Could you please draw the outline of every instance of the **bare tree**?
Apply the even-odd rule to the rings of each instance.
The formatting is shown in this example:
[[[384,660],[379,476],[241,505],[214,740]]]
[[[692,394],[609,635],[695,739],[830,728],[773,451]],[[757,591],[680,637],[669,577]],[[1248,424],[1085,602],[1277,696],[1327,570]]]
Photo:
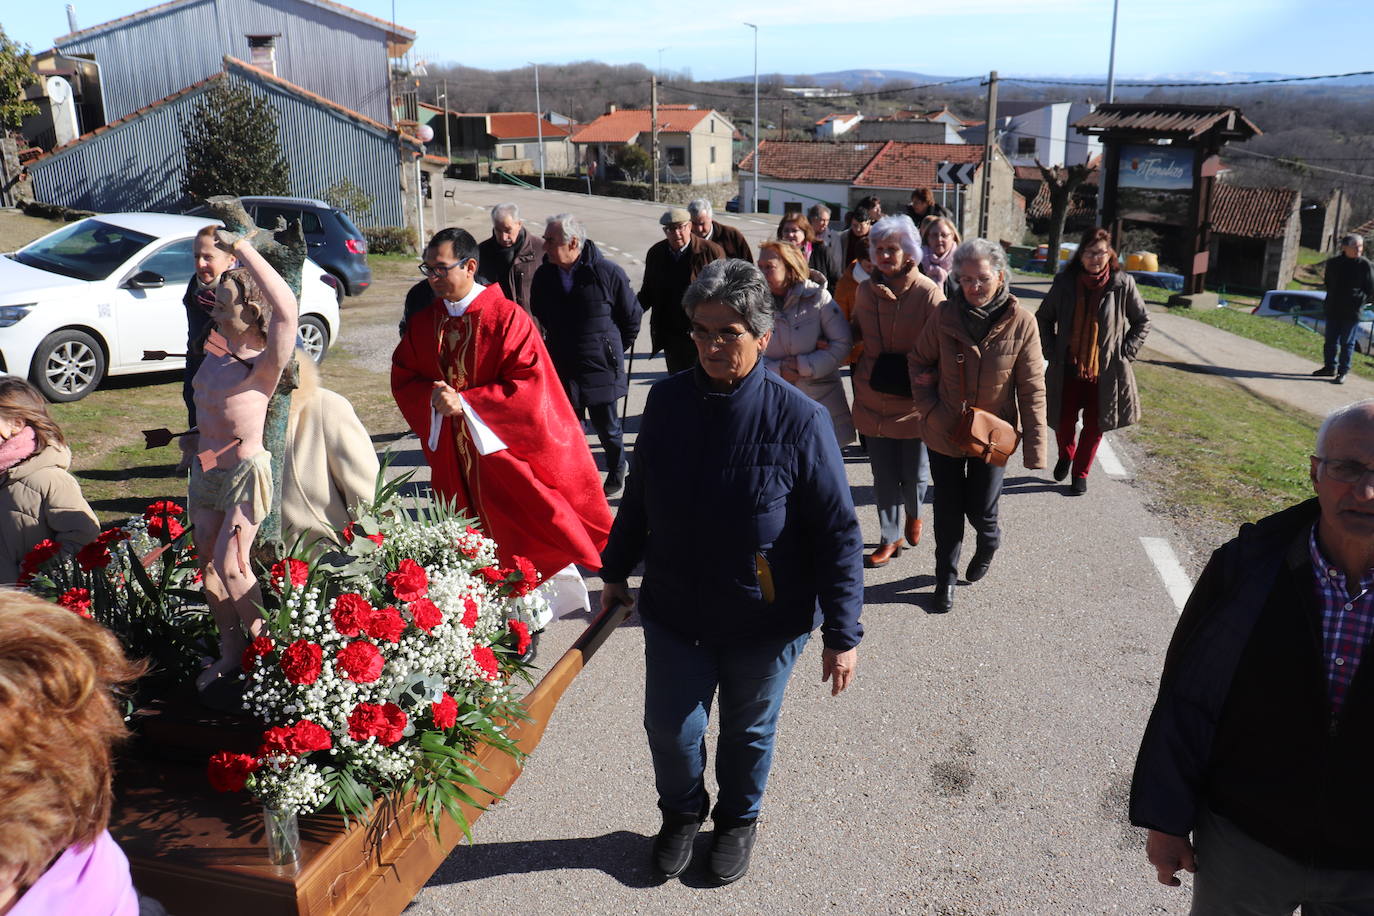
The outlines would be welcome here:
[[[1045,271],[1053,276],[1058,266],[1058,256],[1066,220],[1074,192],[1092,173],[1093,169],[1087,164],[1047,167],[1036,158],[1036,164],[1046,185],[1050,200],[1051,209]]]

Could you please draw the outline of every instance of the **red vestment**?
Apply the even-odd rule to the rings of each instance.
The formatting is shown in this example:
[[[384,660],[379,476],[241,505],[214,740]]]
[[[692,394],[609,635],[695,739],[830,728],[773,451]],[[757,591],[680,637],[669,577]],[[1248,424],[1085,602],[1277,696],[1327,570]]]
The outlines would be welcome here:
[[[480,519],[486,533],[498,543],[501,565],[510,567],[514,556],[527,557],[545,578],[574,562],[596,570],[611,527],[611,514],[590,449],[531,316],[493,285],[486,288],[458,318],[450,317],[441,299],[412,317],[393,355],[392,390],[398,406],[420,441],[431,470],[433,490]],[[460,392],[475,413],[508,447],[487,456],[479,455],[462,414],[444,418],[435,450],[429,449],[433,382],[443,379]]]

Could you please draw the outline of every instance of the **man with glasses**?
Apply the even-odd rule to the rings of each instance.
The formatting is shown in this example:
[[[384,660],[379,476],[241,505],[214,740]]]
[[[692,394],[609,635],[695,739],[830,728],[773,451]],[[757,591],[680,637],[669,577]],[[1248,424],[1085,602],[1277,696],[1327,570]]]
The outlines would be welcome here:
[[[1167,654],[1159,694],[1137,761],[1130,805],[1131,822],[1148,830],[1146,853],[1162,884],[1177,886],[1179,869],[1194,872],[1192,913],[1288,916],[1300,905],[1303,913],[1374,914],[1374,778],[1374,660],[1369,649],[1374,628],[1374,402],[1372,398],[1337,409],[1321,425],[1309,469],[1317,497],[1241,529],[1237,537],[1214,553],[1185,607]]]
[[[393,355],[392,392],[401,411],[419,439],[431,471],[434,492],[480,519],[484,532],[497,541],[501,566],[514,567],[517,556],[529,559],[544,579],[565,571],[574,563],[597,569],[612,519],[593,458],[532,317],[497,288],[476,283],[477,243],[466,230],[450,228],[437,233],[426,248],[421,269],[433,293],[431,305],[412,317]]]
[[[654,353],[663,350],[669,373],[676,373],[689,368],[696,362],[696,348],[689,337],[690,325],[682,308],[683,295],[707,264],[725,257],[723,249],[715,243],[693,235],[689,211],[673,207],[659,218],[665,238],[651,247],[646,255],[643,281],[638,298],[644,310],[650,312],[651,343]]]

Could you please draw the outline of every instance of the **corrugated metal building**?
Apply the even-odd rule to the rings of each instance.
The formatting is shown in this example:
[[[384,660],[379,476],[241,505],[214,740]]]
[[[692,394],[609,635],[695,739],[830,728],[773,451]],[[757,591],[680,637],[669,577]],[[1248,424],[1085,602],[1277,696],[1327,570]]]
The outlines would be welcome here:
[[[248,60],[283,79],[378,121],[391,122],[388,56],[400,56],[414,40],[416,33],[328,0],[173,0],[143,11],[57,38],[54,47],[63,54],[92,57],[99,66],[106,119],[113,122],[219,72],[224,56]]]
[[[290,184],[293,195],[318,198],[342,177],[361,187],[374,201],[367,222],[377,225],[405,225],[407,216],[402,194],[397,133],[385,125],[229,57],[220,72],[57,149],[27,165],[35,198],[42,202],[101,212],[150,210],[176,212],[190,204],[183,198],[181,182],[185,167],[181,123],[191,119],[201,97],[217,80],[234,80],[267,100],[278,113],[279,141],[290,168]],[[412,163],[416,142],[407,143],[406,163]]]

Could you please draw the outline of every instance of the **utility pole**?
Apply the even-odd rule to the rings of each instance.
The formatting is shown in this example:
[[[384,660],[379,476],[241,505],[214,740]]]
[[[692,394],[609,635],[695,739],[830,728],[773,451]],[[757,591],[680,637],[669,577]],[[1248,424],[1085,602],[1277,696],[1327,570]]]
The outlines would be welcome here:
[[[1113,0],[1113,8],[1106,93],[1106,101],[1110,103],[1114,102],[1115,88],[1115,81],[1114,68],[1119,0]],[[1098,186],[1096,206],[1096,217],[1095,224],[1099,227],[1103,226],[1106,170],[1106,160],[1099,162],[1097,182]]]
[[[779,138],[783,140],[787,140],[787,104],[782,102],[781,109],[781,125]]]
[[[658,108],[657,75],[651,75],[651,197],[654,202],[659,202],[660,160]]]
[[[745,25],[754,30],[754,100],[753,123],[754,144],[753,163],[753,196],[752,213],[758,213],[759,191],[759,97],[758,59],[758,25],[746,22]]]
[[[540,101],[539,76],[538,64],[530,62],[534,69],[534,75],[536,99],[536,122],[539,152],[540,188],[545,190],[545,155],[542,131],[542,107]]]
[[[446,201],[446,187],[447,173],[452,164],[451,145],[451,134],[452,122],[450,116],[446,76],[443,80],[444,138],[445,136],[446,164],[440,180],[439,200],[441,217],[441,222],[447,224]]]
[[[995,70],[990,72],[988,83],[985,138],[983,162],[980,190],[980,206],[978,226],[978,236],[986,239],[989,225],[991,180],[990,176],[993,159],[993,151],[996,140],[996,122],[998,74]]]

